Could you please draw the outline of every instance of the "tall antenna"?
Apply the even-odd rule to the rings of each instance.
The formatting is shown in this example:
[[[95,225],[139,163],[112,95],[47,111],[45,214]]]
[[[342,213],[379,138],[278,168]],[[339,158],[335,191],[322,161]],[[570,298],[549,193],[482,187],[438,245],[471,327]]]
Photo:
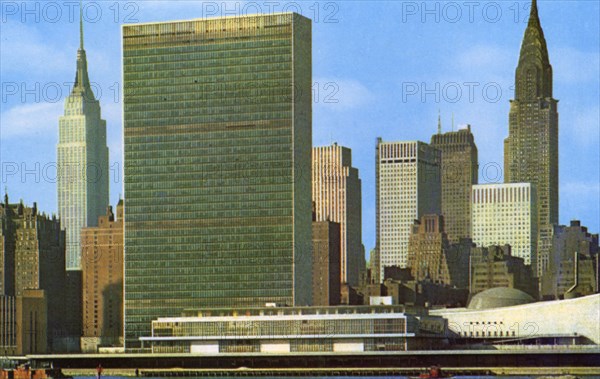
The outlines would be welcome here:
[[[454,132],[454,114],[452,111],[452,132]]]
[[[82,0],[80,0],[80,50],[83,50],[84,48],[84,42],[83,23],[83,9]]]
[[[442,130],[441,116],[441,112],[438,108],[438,134],[441,134]]]

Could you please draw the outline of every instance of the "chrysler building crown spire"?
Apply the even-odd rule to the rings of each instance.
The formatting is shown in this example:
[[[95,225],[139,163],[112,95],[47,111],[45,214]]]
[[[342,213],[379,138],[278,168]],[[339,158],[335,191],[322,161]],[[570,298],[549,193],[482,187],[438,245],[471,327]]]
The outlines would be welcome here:
[[[547,46],[538,13],[537,0],[532,0],[530,16],[521,47],[519,61],[516,73],[516,88],[515,97],[517,100],[528,101],[536,100],[538,98],[552,98],[552,68],[550,64]]]

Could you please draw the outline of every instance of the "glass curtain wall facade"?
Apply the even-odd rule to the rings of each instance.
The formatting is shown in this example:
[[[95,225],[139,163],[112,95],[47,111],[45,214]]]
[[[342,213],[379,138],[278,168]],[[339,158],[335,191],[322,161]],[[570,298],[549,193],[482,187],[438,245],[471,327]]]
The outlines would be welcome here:
[[[160,318],[152,322],[152,337],[144,337],[145,341],[152,346],[152,353],[283,353],[306,352],[328,352],[398,351],[407,350],[407,342],[415,337],[420,322],[413,316],[405,314],[402,306],[376,307],[286,308],[240,309],[239,312],[222,312],[218,310],[205,310],[195,313],[198,315],[170,318]],[[183,313],[194,314],[192,310]]]
[[[267,303],[308,305],[312,298],[311,277],[311,146],[312,142],[311,75],[311,21],[297,14],[285,13],[161,23],[129,25],[123,27],[125,190],[125,341],[127,350],[140,347],[139,337],[151,335],[151,321],[159,317],[180,315],[183,308],[261,306]]]

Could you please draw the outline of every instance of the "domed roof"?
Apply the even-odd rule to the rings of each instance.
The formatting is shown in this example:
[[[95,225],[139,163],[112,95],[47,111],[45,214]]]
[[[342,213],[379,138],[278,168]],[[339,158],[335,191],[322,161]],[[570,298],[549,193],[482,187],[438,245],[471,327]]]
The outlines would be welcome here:
[[[531,303],[536,301],[528,294],[517,289],[504,287],[496,287],[484,291],[474,295],[468,305],[468,309],[489,309],[505,307]]]

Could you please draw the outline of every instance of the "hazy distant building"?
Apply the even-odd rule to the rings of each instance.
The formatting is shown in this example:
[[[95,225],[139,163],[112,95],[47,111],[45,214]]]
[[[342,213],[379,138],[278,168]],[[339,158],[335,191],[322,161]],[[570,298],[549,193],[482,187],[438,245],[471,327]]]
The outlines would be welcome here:
[[[408,265],[411,269],[412,277],[417,281],[428,279],[436,283],[447,284],[451,283],[450,273],[448,267],[449,263],[446,258],[449,245],[448,239],[444,229],[444,220],[443,216],[437,215],[425,215],[418,220],[415,220],[409,239],[408,250]]]
[[[25,296],[28,290],[43,290],[47,307],[47,339],[44,343],[52,353],[64,351],[63,339],[68,338],[68,326],[65,320],[64,294],[66,289],[65,280],[65,247],[64,234],[56,217],[51,218],[39,212],[35,202],[32,208],[25,206],[22,201],[16,204],[9,204],[8,195],[4,195],[4,201],[0,206],[0,216],[2,227],[1,233],[3,262],[1,275],[4,279],[4,291],[3,295],[17,297]],[[46,316],[38,320],[46,320]],[[22,311],[29,312],[28,308]]]
[[[358,285],[359,272],[364,264],[364,249],[362,243],[362,206],[361,183],[357,169],[352,166],[351,149],[333,144],[332,146],[320,147],[314,147],[312,151],[312,198],[315,203],[316,221],[331,221],[340,223],[341,231],[341,282],[346,282],[352,285]]]
[[[97,227],[84,228],[81,233],[82,255],[83,288],[82,293],[83,317],[82,322],[83,326],[81,344],[81,351],[86,352],[97,352],[98,346],[122,346],[123,328],[123,223],[123,200],[120,200],[117,206],[116,219],[111,207],[108,208],[106,215],[99,218]]]
[[[579,295],[585,295],[598,292],[598,267],[599,239],[598,234],[589,234],[587,227],[581,225],[581,221],[573,220],[569,226],[554,226],[552,250],[545,269],[545,275],[541,278],[542,284],[542,295],[547,298],[559,298],[564,296],[566,291],[576,284]],[[576,262],[575,256],[576,252],[578,257]],[[577,275],[577,283],[574,282]]]
[[[385,266],[393,266],[408,267],[408,245],[411,228],[415,219],[419,219],[426,214],[439,214],[441,210],[440,201],[441,182],[440,173],[440,151],[422,142],[415,141],[407,142],[384,142],[378,138],[376,152],[376,211],[377,247],[380,263],[380,281],[383,277],[383,271]]]
[[[462,238],[460,243],[450,244],[445,229],[445,220],[443,216],[437,215],[425,215],[419,220],[415,220],[409,240],[408,253],[408,258],[411,276],[417,282],[425,280],[438,284],[453,286],[461,288],[466,288],[468,284],[468,268],[470,251],[472,244],[470,239]],[[397,277],[405,282],[406,278]],[[386,279],[389,277],[386,267]]]
[[[81,261],[80,232],[83,227],[96,225],[99,216],[104,213],[109,201],[108,149],[106,143],[106,121],[102,119],[99,101],[95,99],[88,75],[86,53],[83,42],[83,21],[80,17],[80,46],[77,53],[77,69],[73,88],[64,105],[64,115],[59,118],[59,139],[57,149],[57,167],[58,213],[62,227],[66,232],[66,267],[70,270],[81,270]]]
[[[498,246],[494,245],[487,247],[476,247],[472,249],[471,262],[471,282],[470,291],[472,295],[492,288],[503,287],[518,289],[527,293],[534,298],[538,298],[538,293],[537,278],[535,277],[531,266],[525,264],[523,258],[515,257],[511,255],[511,245]]]
[[[471,203],[470,199],[472,186],[478,182],[478,152],[470,126],[465,129],[441,134],[441,122],[438,134],[432,136],[430,145],[441,151],[441,212],[444,217],[445,230],[451,243],[459,242],[461,238],[471,238]]]
[[[313,270],[312,274],[313,286],[313,306],[320,306],[339,305],[341,293],[340,270],[341,235],[339,223],[328,221],[313,221],[312,226],[313,256]]]
[[[559,223],[559,140],[558,101],[553,98],[553,72],[550,64],[546,42],[538,15],[537,2],[533,0],[529,22],[522,42],[519,61],[515,77],[515,99],[511,101],[509,117],[509,134],[504,143],[504,174],[506,183],[531,183],[535,186],[537,194],[537,207],[538,243],[543,257],[551,247],[552,225]],[[543,275],[543,270],[539,268],[538,273]]]
[[[507,244],[511,246],[513,256],[523,258],[526,265],[531,265],[535,271],[536,263],[537,241],[536,193],[533,186],[528,183],[518,183],[514,184],[504,184],[474,185],[472,191],[472,226],[473,242],[479,246],[502,245]]]
[[[312,297],[311,194],[312,105],[311,20],[294,13],[285,13],[130,25],[123,26],[124,133],[125,197],[127,201],[125,223],[125,343],[128,350],[140,347],[139,337],[151,335],[151,321],[159,317],[178,315],[182,309],[193,307],[243,307],[262,306],[266,303],[309,305]]]
[[[0,350],[5,356],[22,356],[28,354],[37,354],[46,353],[48,348],[47,343],[48,338],[47,321],[47,300],[43,290],[29,289],[25,289],[20,296],[14,296],[0,295]]]
[[[379,252],[377,248],[371,250],[369,258],[368,283],[372,282],[379,283],[384,279],[381,275],[382,271],[379,256]]]

